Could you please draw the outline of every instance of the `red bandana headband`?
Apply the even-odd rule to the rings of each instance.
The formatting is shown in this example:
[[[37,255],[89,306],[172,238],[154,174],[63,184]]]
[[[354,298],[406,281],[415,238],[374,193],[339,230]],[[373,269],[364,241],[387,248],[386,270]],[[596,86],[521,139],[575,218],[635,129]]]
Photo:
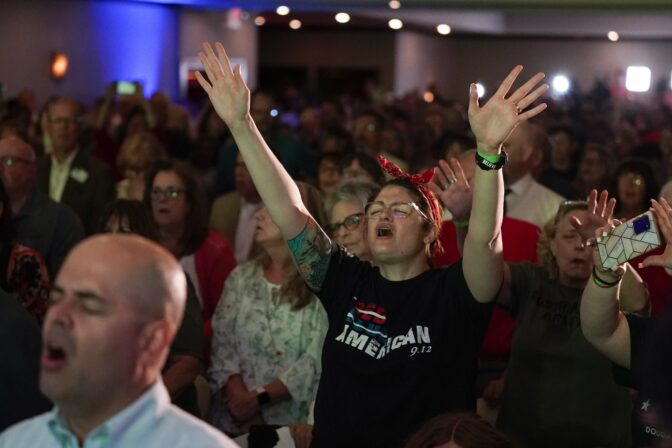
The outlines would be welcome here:
[[[398,166],[379,155],[378,158],[379,163],[384,172],[396,178],[407,180],[415,187],[419,190],[429,205],[431,210],[432,219],[434,223],[440,223],[442,219],[437,203],[433,195],[427,187],[427,184],[432,181],[435,174],[435,169],[433,168],[428,169],[420,174],[408,174],[403,172]]]

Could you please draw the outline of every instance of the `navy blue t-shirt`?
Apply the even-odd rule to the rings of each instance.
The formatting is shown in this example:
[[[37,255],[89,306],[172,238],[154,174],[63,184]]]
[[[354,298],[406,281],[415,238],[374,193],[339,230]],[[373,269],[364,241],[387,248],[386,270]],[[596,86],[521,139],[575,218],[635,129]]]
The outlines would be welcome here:
[[[445,269],[431,269],[407,281],[389,281],[382,277],[378,269],[347,254],[345,250],[335,246],[323,286],[317,294],[328,314],[329,328],[323,349],[321,378],[318,390],[315,410],[314,447],[398,447],[430,417],[452,410],[473,410],[475,406],[474,384],[478,351],[490,318],[492,305],[478,303],[469,291],[459,262]]]

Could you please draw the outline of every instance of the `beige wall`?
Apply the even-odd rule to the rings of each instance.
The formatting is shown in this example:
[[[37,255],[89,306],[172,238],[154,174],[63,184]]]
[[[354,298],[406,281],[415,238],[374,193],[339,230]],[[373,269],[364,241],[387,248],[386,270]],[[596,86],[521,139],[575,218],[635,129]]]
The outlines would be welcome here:
[[[537,71],[544,71],[550,79],[557,73],[562,73],[575,79],[583,90],[591,88],[596,77],[611,79],[618,70],[623,70],[630,65],[645,65],[650,67],[652,72],[652,86],[663,77],[669,85],[672,68],[672,42],[656,41],[611,42],[587,40],[531,40],[500,38],[437,37],[408,32],[398,34],[396,52],[395,92],[399,94],[426,85],[428,79],[436,79],[441,91],[451,98],[466,100],[469,82],[482,82],[490,92],[516,63],[524,64],[525,73],[531,74]]]
[[[224,45],[230,58],[241,58],[246,60],[248,69],[248,84],[251,88],[255,88],[257,84],[257,28],[251,20],[241,21],[240,29],[231,29],[227,27],[227,14],[223,12],[217,12],[197,10],[184,10],[180,17],[180,59],[196,57],[202,46],[202,42],[207,41],[213,43],[220,40]]]
[[[335,31],[274,29],[263,29],[261,33],[259,51],[259,64],[263,66],[276,67],[308,67],[310,72],[315,72],[318,67],[375,68],[380,70],[382,88],[392,90],[394,86],[394,51],[395,45],[394,34],[374,31],[340,30]]]

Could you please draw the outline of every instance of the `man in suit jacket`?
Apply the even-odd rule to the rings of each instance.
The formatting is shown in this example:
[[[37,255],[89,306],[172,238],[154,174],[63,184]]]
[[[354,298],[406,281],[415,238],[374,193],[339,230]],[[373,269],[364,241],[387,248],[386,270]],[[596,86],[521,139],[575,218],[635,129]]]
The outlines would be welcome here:
[[[550,142],[546,133],[540,126],[525,122],[516,127],[507,141],[506,148],[509,156],[504,168],[504,177],[506,186],[505,207],[505,214],[509,217],[528,222],[540,228],[544,227],[547,222],[555,216],[561,203],[566,199],[540,184],[533,177],[533,173],[543,162],[545,148],[550,148]]]
[[[240,264],[258,252],[259,248],[254,240],[256,225],[255,215],[263,204],[240,154],[237,155],[235,170],[235,186],[236,190],[221,196],[214,201],[211,211],[209,227],[226,236],[234,245],[236,260]]]
[[[45,132],[51,140],[52,153],[41,158],[38,162],[38,189],[47,194],[54,200],[70,206],[80,218],[87,234],[92,234],[95,230],[103,208],[116,197],[115,186],[111,170],[101,161],[94,158],[86,150],[79,148],[79,106],[72,100],[62,98],[56,100],[49,105]]]
[[[16,242],[36,250],[44,257],[48,265],[50,277],[53,279],[71,248],[84,238],[84,230],[75,212],[68,206],[55,202],[45,194],[37,191],[37,173],[35,152],[29,144],[17,137],[9,137],[0,140],[0,179],[3,183],[10,199],[13,216],[13,222],[16,232]]]

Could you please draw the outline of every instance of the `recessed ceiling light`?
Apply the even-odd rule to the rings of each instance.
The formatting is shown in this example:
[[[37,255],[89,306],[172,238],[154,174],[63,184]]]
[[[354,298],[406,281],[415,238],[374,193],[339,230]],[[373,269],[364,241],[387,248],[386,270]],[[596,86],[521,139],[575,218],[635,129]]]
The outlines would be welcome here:
[[[619,34],[615,31],[612,30],[607,33],[607,37],[610,41],[615,42],[619,40]]]
[[[400,8],[401,7],[401,3],[397,0],[391,0],[388,5],[389,5],[390,8],[395,10]]]
[[[403,23],[401,20],[397,19],[390,19],[388,23],[389,27],[394,30],[398,30],[402,28],[403,27]]]
[[[300,29],[302,25],[301,21],[297,19],[294,19],[289,22],[290,29],[296,30]]]
[[[266,19],[262,16],[256,16],[254,20],[255,25],[259,26],[263,26],[266,22]]]
[[[349,22],[350,20],[350,15],[344,12],[340,12],[335,15],[335,20],[339,23],[344,24]]]
[[[477,83],[476,85],[478,98],[482,98],[484,96],[485,92],[485,88],[481,83]]]
[[[565,94],[569,90],[570,86],[570,82],[568,78],[564,75],[557,75],[553,78],[552,85],[553,89],[556,93],[561,94]]]
[[[649,90],[651,82],[651,70],[645,66],[629,66],[626,71],[626,89],[631,92],[646,92]]]
[[[277,7],[276,12],[279,15],[284,16],[289,14],[290,12],[290,11],[289,7],[282,5]]]
[[[437,29],[437,32],[442,35],[447,35],[451,33],[451,31],[452,31],[450,26],[446,24],[439,24],[436,29]]]

